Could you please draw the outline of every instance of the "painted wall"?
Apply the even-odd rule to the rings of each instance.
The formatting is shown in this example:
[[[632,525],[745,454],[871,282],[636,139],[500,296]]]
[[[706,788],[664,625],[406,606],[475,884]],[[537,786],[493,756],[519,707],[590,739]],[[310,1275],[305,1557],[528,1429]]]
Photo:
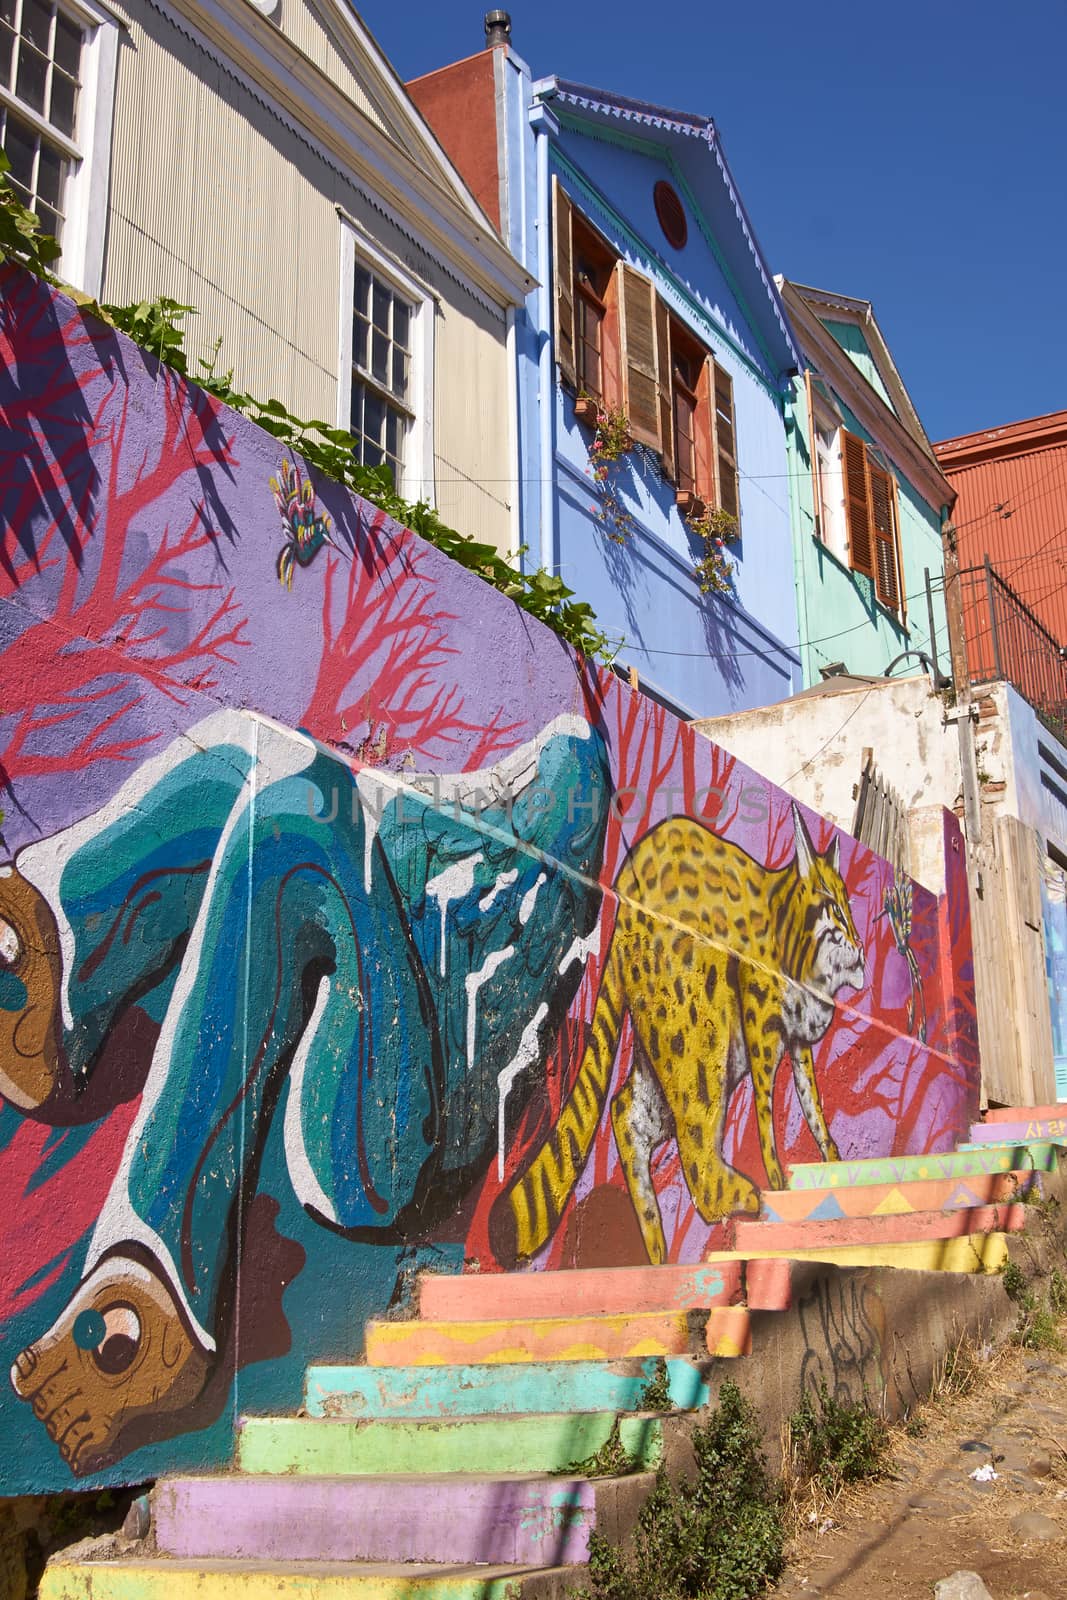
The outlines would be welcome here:
[[[0,482],[3,835],[9,861],[0,876],[0,1367],[14,1371],[0,1398],[0,1494],[143,1478],[229,1460],[236,1416],[295,1405],[304,1365],[358,1354],[362,1327],[423,1265],[550,1268],[648,1260],[699,1261],[788,1161],[944,1149],[965,1135],[978,1088],[968,911],[954,824],[945,818],[949,887],[939,901],[618,679],[580,659],[503,597],[359,501],[280,457],[276,443],[32,280],[6,270],[0,324],[0,405],[12,452]],[[911,935],[884,908],[911,896]]]
[[[879,676],[904,650],[921,650],[931,655],[931,635],[923,572],[928,568],[934,589],[934,637],[942,673],[950,671],[948,637],[943,595],[937,591],[943,564],[939,509],[927,503],[890,457],[889,462],[897,487],[903,592],[907,598],[906,622],[878,602],[872,580],[851,570],[816,536],[810,429],[803,379],[795,381],[789,416],[789,466],[796,545],[796,573],[801,621],[804,686],[820,682],[820,667],[842,660],[853,675]],[[837,396],[848,429],[866,441],[881,446],[841,399]],[[914,658],[901,671],[918,665]]]

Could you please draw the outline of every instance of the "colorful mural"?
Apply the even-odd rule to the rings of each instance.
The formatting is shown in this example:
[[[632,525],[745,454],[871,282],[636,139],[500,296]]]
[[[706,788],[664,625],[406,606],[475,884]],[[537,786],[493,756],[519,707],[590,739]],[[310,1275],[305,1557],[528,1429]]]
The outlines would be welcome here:
[[[978,1084],[968,911],[955,822],[945,823],[949,889],[941,901],[912,884],[907,928],[893,868],[561,642],[497,593],[364,503],[280,457],[276,443],[32,280],[10,271],[2,277],[0,407],[11,451],[0,484],[0,769],[5,853],[0,888],[0,1335],[11,1379],[0,1399],[0,1494],[148,1477],[229,1460],[238,1415],[293,1407],[305,1364],[358,1354],[364,1321],[401,1296],[422,1264],[446,1270],[699,1261],[791,1162],[951,1148],[976,1113]]]

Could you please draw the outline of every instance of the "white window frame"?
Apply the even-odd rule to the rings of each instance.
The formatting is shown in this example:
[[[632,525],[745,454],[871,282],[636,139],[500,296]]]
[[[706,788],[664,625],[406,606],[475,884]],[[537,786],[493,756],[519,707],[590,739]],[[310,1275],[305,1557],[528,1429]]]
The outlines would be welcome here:
[[[83,29],[79,100],[76,123],[77,140],[72,141],[0,85],[0,99],[14,114],[37,131],[70,162],[64,197],[64,218],[61,256],[56,266],[57,275],[94,298],[101,293],[109,191],[112,123],[120,23],[115,15],[93,0],[59,0],[60,8]]]
[[[434,442],[434,345],[436,297],[432,289],[386,253],[355,220],[342,212],[340,290],[337,415],[338,428],[351,429],[352,335],[356,259],[407,301],[411,308],[411,369],[410,404],[414,416],[405,436],[402,481],[396,485],[397,492],[410,501],[424,500],[432,507],[436,506]]]
[[[848,528],[845,504],[845,488],[840,419],[816,392],[813,398],[813,436],[810,447],[817,467],[814,482],[818,500],[815,509],[819,519],[820,542],[842,564],[849,566]],[[824,455],[821,445],[821,434],[832,433],[829,451]]]

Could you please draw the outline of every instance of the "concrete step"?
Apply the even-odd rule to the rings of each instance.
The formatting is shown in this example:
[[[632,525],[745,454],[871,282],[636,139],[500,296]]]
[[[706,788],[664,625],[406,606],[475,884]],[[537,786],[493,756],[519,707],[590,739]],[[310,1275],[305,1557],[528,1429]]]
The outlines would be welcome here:
[[[606,1316],[434,1321],[369,1321],[365,1331],[365,1353],[368,1364],[413,1366],[622,1359],[709,1353],[714,1356],[731,1357],[747,1354],[750,1344],[747,1313],[742,1307],[714,1307],[706,1317],[700,1312],[671,1311]]]
[[[788,1260],[824,1262],[844,1267],[869,1266],[887,1266],[901,1270],[988,1274],[999,1272],[1008,1257],[1007,1238],[1002,1232],[964,1236],[946,1240],[929,1240],[912,1243],[874,1245],[823,1246],[759,1251],[746,1247],[745,1256],[748,1263],[764,1260]],[[707,1255],[710,1261],[721,1259],[718,1252]]]
[[[581,1317],[697,1310],[734,1304],[742,1297],[739,1268],[700,1264],[688,1266],[646,1266],[497,1274],[423,1275],[419,1280],[419,1317],[426,1320],[492,1320],[506,1306],[509,1317],[546,1318],[569,1316]]]
[[[562,1412],[607,1411],[619,1412],[639,1410],[646,1386],[656,1377],[658,1359],[650,1357],[632,1361],[472,1364],[461,1366],[309,1366],[305,1379],[305,1408],[311,1416],[367,1418],[440,1418],[465,1415],[511,1415]],[[679,1410],[696,1409],[708,1403],[709,1391],[701,1365],[685,1357],[670,1357],[666,1362],[671,1400]],[[739,1263],[728,1263],[730,1270],[740,1271]]]
[[[40,1583],[39,1600],[517,1600],[565,1600],[581,1573],[572,1567],[540,1569],[510,1565],[371,1564],[249,1561],[156,1558],[125,1556],[109,1559],[80,1559],[69,1554],[51,1558]]]
[[[941,1211],[949,1212],[975,1206],[1014,1201],[1040,1185],[1040,1175],[1031,1171],[1018,1173],[973,1174],[965,1179],[935,1179],[803,1189],[762,1192],[761,1216],[769,1222],[795,1222]]]
[[[939,1211],[830,1219],[810,1219],[798,1222],[738,1221],[734,1227],[734,1248],[742,1254],[768,1249],[791,1251],[798,1248],[914,1244],[924,1241],[951,1240],[970,1235],[1022,1231],[1026,1223],[1026,1205],[1015,1203],[981,1206],[946,1212]]]
[[[618,1484],[625,1482],[635,1513],[655,1483],[655,1473],[639,1473],[622,1480],[559,1476],[494,1477],[436,1475],[320,1478],[301,1474],[172,1478],[159,1482],[153,1494],[153,1528],[159,1553],[181,1558],[290,1561],[486,1563],[542,1567],[588,1560],[590,1531],[614,1521]]]
[[[1058,1160],[1057,1147],[1047,1141],[1020,1145],[1014,1142],[987,1145],[979,1149],[919,1155],[882,1157],[852,1161],[804,1163],[790,1166],[789,1189],[821,1189],[873,1184],[889,1184],[934,1179],[965,1179],[973,1175],[1029,1171],[1049,1172],[1057,1170]]]
[[[238,1424],[236,1465],[246,1473],[373,1477],[448,1474],[536,1474],[579,1471],[577,1464],[590,1459],[609,1442],[617,1420],[620,1441],[635,1465],[647,1470],[655,1468],[663,1458],[665,1436],[684,1422],[670,1414],[634,1414],[616,1419],[614,1412],[428,1420],[357,1421],[344,1419],[250,1417]]]
[[[1061,1145],[1067,1144],[1067,1113],[1063,1117],[1022,1119],[1015,1122],[982,1123],[971,1125],[969,1141],[958,1147],[964,1151],[1008,1141],[1022,1145],[1038,1141]]]

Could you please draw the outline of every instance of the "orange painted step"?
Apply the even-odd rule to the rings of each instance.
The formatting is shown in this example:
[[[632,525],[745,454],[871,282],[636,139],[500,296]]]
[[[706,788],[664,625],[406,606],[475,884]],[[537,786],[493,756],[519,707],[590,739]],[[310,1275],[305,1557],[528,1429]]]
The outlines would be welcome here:
[[[998,1232],[1022,1231],[1025,1226],[1026,1208],[1021,1202],[968,1208],[947,1212],[931,1212],[775,1223],[755,1220],[736,1222],[734,1233],[734,1246],[741,1254],[748,1250],[782,1250],[914,1243]]]
[[[366,1326],[366,1362],[378,1366],[409,1366],[586,1360],[615,1360],[649,1356],[675,1356],[707,1353],[724,1358],[748,1353],[750,1337],[748,1311],[741,1306],[712,1308],[705,1321],[701,1313],[680,1311],[585,1317],[464,1320],[370,1321]]]
[[[477,1321],[497,1319],[504,1308],[510,1318],[584,1317],[669,1311],[703,1310],[733,1304],[741,1300],[741,1265],[737,1263],[649,1266],[527,1272],[506,1274],[470,1273],[459,1275],[424,1274],[419,1280],[419,1318],[433,1321]]]
[[[989,1108],[983,1116],[986,1123],[1025,1123],[1036,1121],[1067,1119],[1067,1104],[1062,1103],[1048,1106],[1028,1107],[1009,1107]]]
[[[861,1217],[942,1211],[951,1212],[976,1206],[1016,1201],[1039,1180],[1040,1174],[1021,1171],[1017,1173],[974,1174],[964,1179],[933,1179],[819,1189],[764,1191],[761,1197],[763,1221],[785,1223],[834,1220],[840,1217]]]

